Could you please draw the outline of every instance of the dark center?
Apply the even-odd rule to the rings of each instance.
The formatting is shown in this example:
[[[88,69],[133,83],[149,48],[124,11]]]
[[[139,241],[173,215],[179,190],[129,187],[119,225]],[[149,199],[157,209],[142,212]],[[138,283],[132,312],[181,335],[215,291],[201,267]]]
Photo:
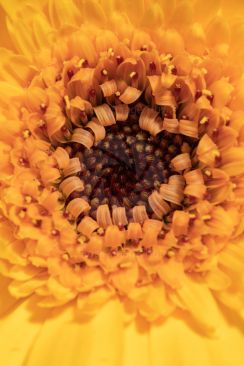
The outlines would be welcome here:
[[[147,132],[140,129],[138,122],[130,121],[126,121],[106,128],[106,135],[104,139],[90,149],[81,149],[81,145],[77,144],[73,146],[73,156],[78,156],[82,164],[82,170],[79,177],[84,181],[85,189],[82,193],[76,193],[71,195],[70,199],[81,196],[89,201],[91,207],[90,216],[96,219],[96,210],[99,205],[106,204],[110,206],[124,206],[129,214],[130,209],[136,205],[145,205],[148,213],[151,217],[152,212],[148,202],[148,198],[152,191],[159,188],[162,183],[167,183],[169,176],[176,173],[170,169],[170,163],[173,158],[182,152],[182,146],[187,138],[181,135],[164,132],[154,137]]]

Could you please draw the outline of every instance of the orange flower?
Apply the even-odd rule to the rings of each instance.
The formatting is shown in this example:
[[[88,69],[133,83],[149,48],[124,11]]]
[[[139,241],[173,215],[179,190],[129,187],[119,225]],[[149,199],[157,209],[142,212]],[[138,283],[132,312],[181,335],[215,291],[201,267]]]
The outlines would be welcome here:
[[[237,0],[230,6],[227,1],[205,4],[201,1],[120,1],[68,1],[44,0],[33,3],[14,0],[8,3],[1,1],[3,32],[0,66],[0,210],[1,214],[0,283],[3,299],[0,306],[3,358],[6,365],[41,365],[47,362],[55,365],[83,364],[87,365],[174,364],[194,364],[198,355],[187,353],[193,343],[202,355],[202,364],[241,364],[243,357],[236,356],[243,341],[241,330],[244,306],[243,261],[244,257],[243,240],[244,227],[243,214],[244,141],[243,48],[244,32],[243,20],[237,16],[242,7]],[[226,313],[237,319],[230,330],[224,317]],[[82,338],[81,347],[76,347],[77,336]],[[201,334],[217,337],[202,340]],[[12,332],[16,326],[22,330],[17,335]],[[174,351],[178,344],[179,357]],[[162,344],[168,346],[162,353]],[[142,353],[136,356],[136,347]]]

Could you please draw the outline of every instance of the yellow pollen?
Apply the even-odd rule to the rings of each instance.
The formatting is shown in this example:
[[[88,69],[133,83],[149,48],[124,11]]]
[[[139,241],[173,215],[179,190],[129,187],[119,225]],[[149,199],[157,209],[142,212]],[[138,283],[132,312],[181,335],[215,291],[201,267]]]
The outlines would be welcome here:
[[[121,94],[119,91],[116,91],[115,94],[118,98]]]
[[[203,74],[206,75],[208,72],[206,68],[202,68],[200,69]]]
[[[30,195],[26,195],[24,198],[25,203],[30,204],[32,201],[32,197]]]
[[[109,48],[108,50],[108,54],[110,57],[114,56],[114,52],[113,48]]]
[[[160,60],[161,62],[165,62],[171,60],[172,59],[172,55],[171,54],[168,54],[160,56]]]
[[[70,101],[68,95],[65,95],[64,97],[65,105],[66,103],[66,107],[69,111],[70,107]]]
[[[205,115],[200,121],[201,126],[202,125],[207,123],[208,121],[208,119]]]
[[[24,210],[20,210],[20,213],[19,211],[18,216],[22,219],[24,219],[26,215],[26,212]]]
[[[214,156],[218,158],[219,157],[221,156],[220,152],[217,150],[214,151]]]
[[[146,51],[148,49],[148,45],[145,44],[140,48],[144,51]]]
[[[105,232],[103,228],[99,228],[97,231],[98,235],[104,235]]]
[[[131,72],[129,76],[130,76],[130,77],[132,80],[135,76],[136,78],[137,73],[134,71],[132,72]]]
[[[38,123],[38,127],[40,127],[40,128],[45,126],[46,124],[44,120],[40,120]]]
[[[59,232],[57,231],[59,230],[53,229],[51,232],[51,233],[53,236],[57,236]]]
[[[206,96],[212,96],[212,94],[210,90],[206,89],[202,89],[202,94]]]
[[[211,171],[207,169],[204,171],[204,174],[209,177],[212,175]]]
[[[171,65],[169,65],[167,69],[169,73],[173,72],[171,71],[174,70],[175,67],[172,63]]]
[[[40,106],[40,108],[44,110],[47,106],[46,105],[45,103],[41,103]]]
[[[167,255],[168,257],[172,257],[175,256],[175,251],[173,249],[169,249],[171,250],[168,250]]]
[[[207,215],[203,215],[202,218],[203,221],[210,220],[211,219],[211,215],[205,214]]]
[[[26,139],[30,137],[31,135],[31,134],[30,130],[26,129],[23,131],[23,138]]]
[[[19,164],[23,166],[27,163],[26,162],[24,158],[20,157],[19,160]]]
[[[119,267],[122,269],[130,268],[131,266],[131,262],[124,262],[120,264],[119,263]]]
[[[102,72],[103,75],[106,76],[108,75],[108,71],[105,69],[103,69]]]
[[[189,215],[190,220],[191,219],[195,219],[196,218],[196,214],[192,213],[190,214]]]
[[[79,67],[79,68],[83,66],[86,61],[85,59],[80,59],[78,63],[77,62],[77,67]]]
[[[86,236],[82,235],[80,237],[80,241],[84,243],[88,241],[88,238]]]
[[[62,259],[66,261],[68,261],[70,257],[68,253],[64,253],[62,256]]]

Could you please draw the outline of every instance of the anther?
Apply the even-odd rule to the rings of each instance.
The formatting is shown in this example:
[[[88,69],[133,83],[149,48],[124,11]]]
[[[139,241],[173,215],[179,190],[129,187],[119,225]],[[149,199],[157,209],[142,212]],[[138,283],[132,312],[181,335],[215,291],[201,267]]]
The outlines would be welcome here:
[[[104,68],[101,72],[101,73],[103,76],[107,76],[108,75],[108,71],[105,69]]]
[[[20,157],[18,161],[21,166],[25,166],[28,165],[28,160],[26,158]]]
[[[131,76],[129,77],[133,80],[136,80],[138,77],[138,73],[134,71],[132,71],[129,76]]]
[[[46,122],[44,120],[40,120],[37,125],[39,128],[44,129],[46,128]]]
[[[165,54],[167,55],[162,55],[160,58],[161,62],[169,61],[173,59],[173,56],[170,54]]]
[[[167,256],[168,257],[170,258],[175,256],[175,251],[171,249],[169,251],[168,249]]]
[[[59,235],[59,231],[55,229],[54,228],[51,232],[51,235],[54,236],[58,236]]]
[[[41,227],[42,221],[40,220],[33,219],[32,222],[33,226],[37,228]]]
[[[212,94],[210,95],[208,95],[207,98],[210,102],[211,103],[212,103],[214,99],[214,95]]]
[[[122,63],[124,60],[125,59],[121,56],[120,55],[116,56],[116,58],[118,65]]]
[[[22,219],[24,219],[26,215],[26,209],[21,209],[18,214],[18,216]]]
[[[174,89],[175,92],[178,93],[181,91],[181,87],[182,88],[180,83],[176,83]]]
[[[100,227],[99,229],[98,227],[97,233],[99,236],[103,236],[105,232],[105,230],[104,229]]]
[[[199,99],[202,95],[202,91],[201,90],[197,90],[195,96],[196,99]]]
[[[200,125],[204,125],[204,124],[208,123],[208,119],[205,115],[200,121],[200,123],[199,121]]]
[[[149,64],[149,68],[151,72],[155,72],[156,70],[156,66],[155,62],[150,62]]]
[[[68,253],[64,253],[62,256],[62,259],[66,261],[68,261],[70,257]]]
[[[110,253],[112,256],[116,256],[117,254],[117,250],[113,249],[110,251]]]
[[[165,238],[165,231],[161,230],[159,234],[158,235],[158,239],[162,239],[161,240]]]
[[[113,48],[109,48],[108,50],[108,54],[110,57],[114,56],[114,52]]]
[[[211,215],[205,214],[207,215],[204,215],[201,217],[203,221],[206,221],[211,219]]]
[[[148,255],[151,255],[153,251],[152,247],[147,248],[145,249],[145,253]]]
[[[87,68],[89,65],[88,61],[86,59],[82,59],[78,62],[77,66],[80,67]]]
[[[142,46],[141,46],[140,50],[143,51],[147,51],[148,50],[148,46],[146,44]]]
[[[47,108],[47,105],[45,103],[41,103],[40,105],[40,109],[44,114]]]
[[[26,139],[30,137],[31,135],[31,133],[29,129],[25,129],[22,134],[24,139]]]
[[[59,74],[58,74],[55,79],[56,82],[60,81],[61,79],[62,81],[62,76]]]
[[[67,75],[70,80],[74,75],[74,71],[72,69],[68,69],[67,71]]]
[[[26,195],[24,198],[24,200],[26,204],[30,204],[32,201],[32,197],[30,195]]]
[[[171,68],[170,69],[171,74],[176,75],[177,75],[177,68],[174,66]]]

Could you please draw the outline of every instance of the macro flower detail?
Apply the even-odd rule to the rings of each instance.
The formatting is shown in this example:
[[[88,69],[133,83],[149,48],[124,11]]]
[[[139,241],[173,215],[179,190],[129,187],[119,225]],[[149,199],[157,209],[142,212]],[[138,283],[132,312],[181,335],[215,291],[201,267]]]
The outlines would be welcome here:
[[[6,20],[5,41],[1,39],[0,102],[1,119],[0,132],[0,211],[1,215],[0,274],[8,298],[1,306],[6,313],[16,302],[35,298],[35,311],[58,310],[70,305],[82,316],[94,317],[101,306],[114,300],[119,302],[126,314],[126,323],[138,317],[149,324],[163,322],[179,313],[209,336],[216,335],[223,320],[220,309],[225,308],[243,321],[244,299],[243,265],[244,259],[243,237],[244,229],[244,138],[243,21],[230,11],[228,1],[214,2],[205,6],[202,1],[173,1],[170,6],[167,1],[137,1],[132,4],[126,1],[39,1],[35,4],[24,0],[13,6],[0,2]]]

